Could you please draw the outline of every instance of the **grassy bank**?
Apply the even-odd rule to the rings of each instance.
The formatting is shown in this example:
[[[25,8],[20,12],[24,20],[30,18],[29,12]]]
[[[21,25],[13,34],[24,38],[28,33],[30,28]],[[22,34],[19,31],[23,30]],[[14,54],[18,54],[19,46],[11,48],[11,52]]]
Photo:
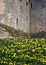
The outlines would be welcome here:
[[[45,38],[35,39],[20,39],[16,38],[14,39],[10,39],[6,38],[8,39],[0,39],[0,65],[46,65],[46,39]]]

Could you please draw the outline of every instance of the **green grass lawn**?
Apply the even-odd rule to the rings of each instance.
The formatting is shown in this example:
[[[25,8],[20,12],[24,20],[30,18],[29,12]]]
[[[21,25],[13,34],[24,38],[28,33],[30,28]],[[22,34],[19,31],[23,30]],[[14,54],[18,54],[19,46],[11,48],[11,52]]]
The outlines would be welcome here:
[[[0,39],[0,65],[46,65],[46,39],[44,38],[34,39],[36,38],[28,39],[19,39],[17,38],[11,39],[5,38],[7,39]]]

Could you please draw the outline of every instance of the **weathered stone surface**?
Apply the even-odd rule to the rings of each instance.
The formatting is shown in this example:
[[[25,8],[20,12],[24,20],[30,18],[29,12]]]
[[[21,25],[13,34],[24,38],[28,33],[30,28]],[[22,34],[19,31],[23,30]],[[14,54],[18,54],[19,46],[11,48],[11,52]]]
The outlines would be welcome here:
[[[19,29],[25,31],[23,32],[34,33],[44,31],[46,32],[46,0],[0,0],[0,22],[14,28],[18,30]]]
[[[3,37],[1,38],[8,37],[13,37],[9,35],[9,34],[4,28],[0,27],[0,38]]]
[[[32,2],[32,9],[30,6],[31,11],[30,9],[30,14],[31,18],[30,16],[31,20],[31,24],[30,22],[31,26],[30,24],[31,31],[30,29],[31,33],[34,33],[44,31],[46,32],[46,0],[31,0],[30,3],[31,4]]]
[[[29,11],[28,7],[29,9],[28,0],[21,0],[23,1],[17,0],[2,0],[4,1],[0,1],[5,5],[0,4],[0,6],[3,6],[0,8],[4,9],[0,11],[4,13],[2,13],[0,14],[1,18],[0,16],[0,22],[1,22],[10,26],[16,29],[20,29],[24,31],[25,32],[29,32],[29,26],[30,28],[29,23]],[[27,6],[26,4],[27,1]],[[2,20],[3,20],[3,21],[2,22]]]

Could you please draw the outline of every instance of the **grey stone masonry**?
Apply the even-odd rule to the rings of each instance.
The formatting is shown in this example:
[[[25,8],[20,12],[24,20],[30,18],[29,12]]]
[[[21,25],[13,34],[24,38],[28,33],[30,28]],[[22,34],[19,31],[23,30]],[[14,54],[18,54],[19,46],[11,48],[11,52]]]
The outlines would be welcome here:
[[[24,31],[25,32],[32,33],[44,31],[46,32],[46,0],[0,0],[0,22],[14,28],[18,30],[19,29]]]
[[[29,32],[30,27],[29,24],[29,4],[28,0],[0,0],[0,4],[1,2],[0,7],[1,5],[0,12],[0,22],[7,25],[12,27],[18,30],[19,29],[24,31],[25,32]]]
[[[30,32],[33,33],[44,31],[46,32],[46,0],[30,0]]]

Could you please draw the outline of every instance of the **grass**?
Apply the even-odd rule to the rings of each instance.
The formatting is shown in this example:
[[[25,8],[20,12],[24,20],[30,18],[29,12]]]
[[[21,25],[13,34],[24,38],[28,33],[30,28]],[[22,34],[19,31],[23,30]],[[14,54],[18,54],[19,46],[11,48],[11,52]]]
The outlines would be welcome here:
[[[11,39],[6,38],[4,39],[0,39],[0,65],[46,65],[46,39],[45,38],[41,38],[37,39],[38,38],[34,39],[36,38],[29,39],[25,38],[27,39],[21,39],[17,38]]]

